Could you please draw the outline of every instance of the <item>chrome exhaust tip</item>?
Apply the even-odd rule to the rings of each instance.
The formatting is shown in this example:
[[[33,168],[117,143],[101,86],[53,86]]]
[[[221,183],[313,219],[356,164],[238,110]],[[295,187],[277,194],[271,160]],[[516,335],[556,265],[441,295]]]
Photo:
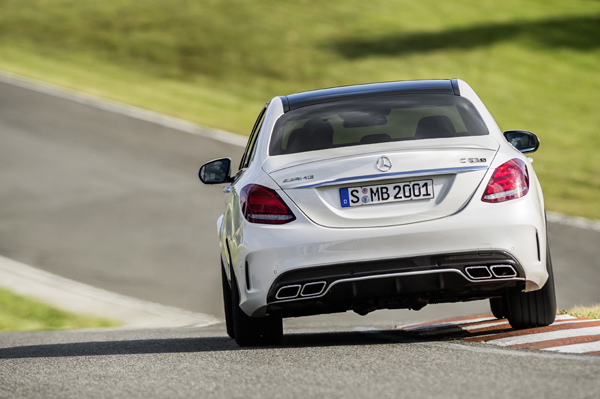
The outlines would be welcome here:
[[[509,278],[516,277],[517,273],[515,269],[510,265],[495,265],[490,267],[492,274],[497,278]]]
[[[326,282],[322,281],[323,282],[306,283],[303,288],[300,295],[303,297],[313,296],[321,294],[325,288]]]
[[[288,286],[285,286],[279,289],[275,297],[279,300],[290,299],[295,298],[299,295],[301,287],[301,285],[292,285]]]
[[[469,267],[465,267],[465,272],[470,278],[475,280],[488,279],[492,278],[492,273],[491,275],[490,271],[487,266],[471,266]]]

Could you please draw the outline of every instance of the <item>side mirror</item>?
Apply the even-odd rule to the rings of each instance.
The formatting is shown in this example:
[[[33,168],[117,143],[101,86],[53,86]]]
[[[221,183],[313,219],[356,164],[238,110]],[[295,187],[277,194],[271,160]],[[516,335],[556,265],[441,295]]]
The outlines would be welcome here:
[[[230,176],[231,164],[231,158],[221,158],[205,163],[200,169],[198,175],[200,180],[205,184],[219,184],[231,182],[232,180]]]
[[[519,130],[510,130],[503,133],[507,141],[515,148],[519,151],[523,153],[531,153],[535,152],[539,148],[540,142],[539,138],[533,133],[529,131]]]

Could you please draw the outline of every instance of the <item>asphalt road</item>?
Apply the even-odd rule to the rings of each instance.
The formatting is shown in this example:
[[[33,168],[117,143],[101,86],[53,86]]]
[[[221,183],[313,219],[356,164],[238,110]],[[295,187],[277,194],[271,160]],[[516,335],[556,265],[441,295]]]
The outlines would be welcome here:
[[[216,220],[223,208],[221,188],[202,185],[196,178],[199,165],[220,155],[239,159],[242,148],[0,82],[0,255],[82,282],[130,296],[222,317],[216,233]],[[415,342],[389,329],[396,324],[488,311],[487,302],[429,306],[420,311],[381,311],[365,317],[349,314],[286,320],[284,347],[239,350],[224,334],[222,325],[200,329],[82,332],[0,333],[0,397],[78,397],[113,396],[152,397],[200,395],[219,397],[375,397],[518,397],[594,397],[600,390],[600,362],[583,356],[533,355],[526,351],[488,349],[480,345]],[[599,232],[552,224],[549,231],[557,285],[559,308],[600,303]]]
[[[222,329],[209,327],[202,329],[176,329],[157,331],[7,333],[1,334],[0,363],[0,397],[53,398],[110,397],[157,398],[187,397],[210,398],[439,398],[449,399],[486,398],[597,398],[600,391],[600,356],[570,356],[489,348],[479,344],[458,344],[450,342],[417,342],[392,331],[370,332],[337,331],[330,329],[298,327],[285,336],[284,346],[274,348],[239,349],[230,339],[222,337]]]

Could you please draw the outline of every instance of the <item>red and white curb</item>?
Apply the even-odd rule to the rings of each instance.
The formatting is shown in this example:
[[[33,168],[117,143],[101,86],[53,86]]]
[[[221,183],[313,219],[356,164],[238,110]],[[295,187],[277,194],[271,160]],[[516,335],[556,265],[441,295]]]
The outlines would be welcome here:
[[[550,326],[519,330],[512,329],[506,319],[497,319],[490,314],[480,314],[411,325],[398,326],[397,329],[413,334],[421,338],[436,339],[457,339],[468,342],[479,342],[513,348],[524,348],[566,353],[583,353],[600,355],[600,320],[594,320],[566,315],[557,315],[554,323]]]

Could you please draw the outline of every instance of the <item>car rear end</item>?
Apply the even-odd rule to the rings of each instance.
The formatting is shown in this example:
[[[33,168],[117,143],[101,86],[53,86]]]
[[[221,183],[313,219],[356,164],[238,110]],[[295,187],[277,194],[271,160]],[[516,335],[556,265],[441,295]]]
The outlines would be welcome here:
[[[510,289],[536,289],[545,283],[545,222],[543,216],[543,202],[535,174],[524,157],[503,141],[498,128],[476,96],[459,96],[457,82],[446,81],[448,91],[416,90],[370,95],[329,97],[309,96],[279,100],[282,111],[267,128],[268,141],[263,136],[264,156],[260,169],[247,178],[260,183],[240,194],[241,210],[246,221],[237,235],[236,255],[245,287],[240,306],[249,315],[259,316],[272,311],[280,312],[286,317],[353,310],[360,314],[383,308],[420,308],[429,303],[453,302],[490,298]]]

